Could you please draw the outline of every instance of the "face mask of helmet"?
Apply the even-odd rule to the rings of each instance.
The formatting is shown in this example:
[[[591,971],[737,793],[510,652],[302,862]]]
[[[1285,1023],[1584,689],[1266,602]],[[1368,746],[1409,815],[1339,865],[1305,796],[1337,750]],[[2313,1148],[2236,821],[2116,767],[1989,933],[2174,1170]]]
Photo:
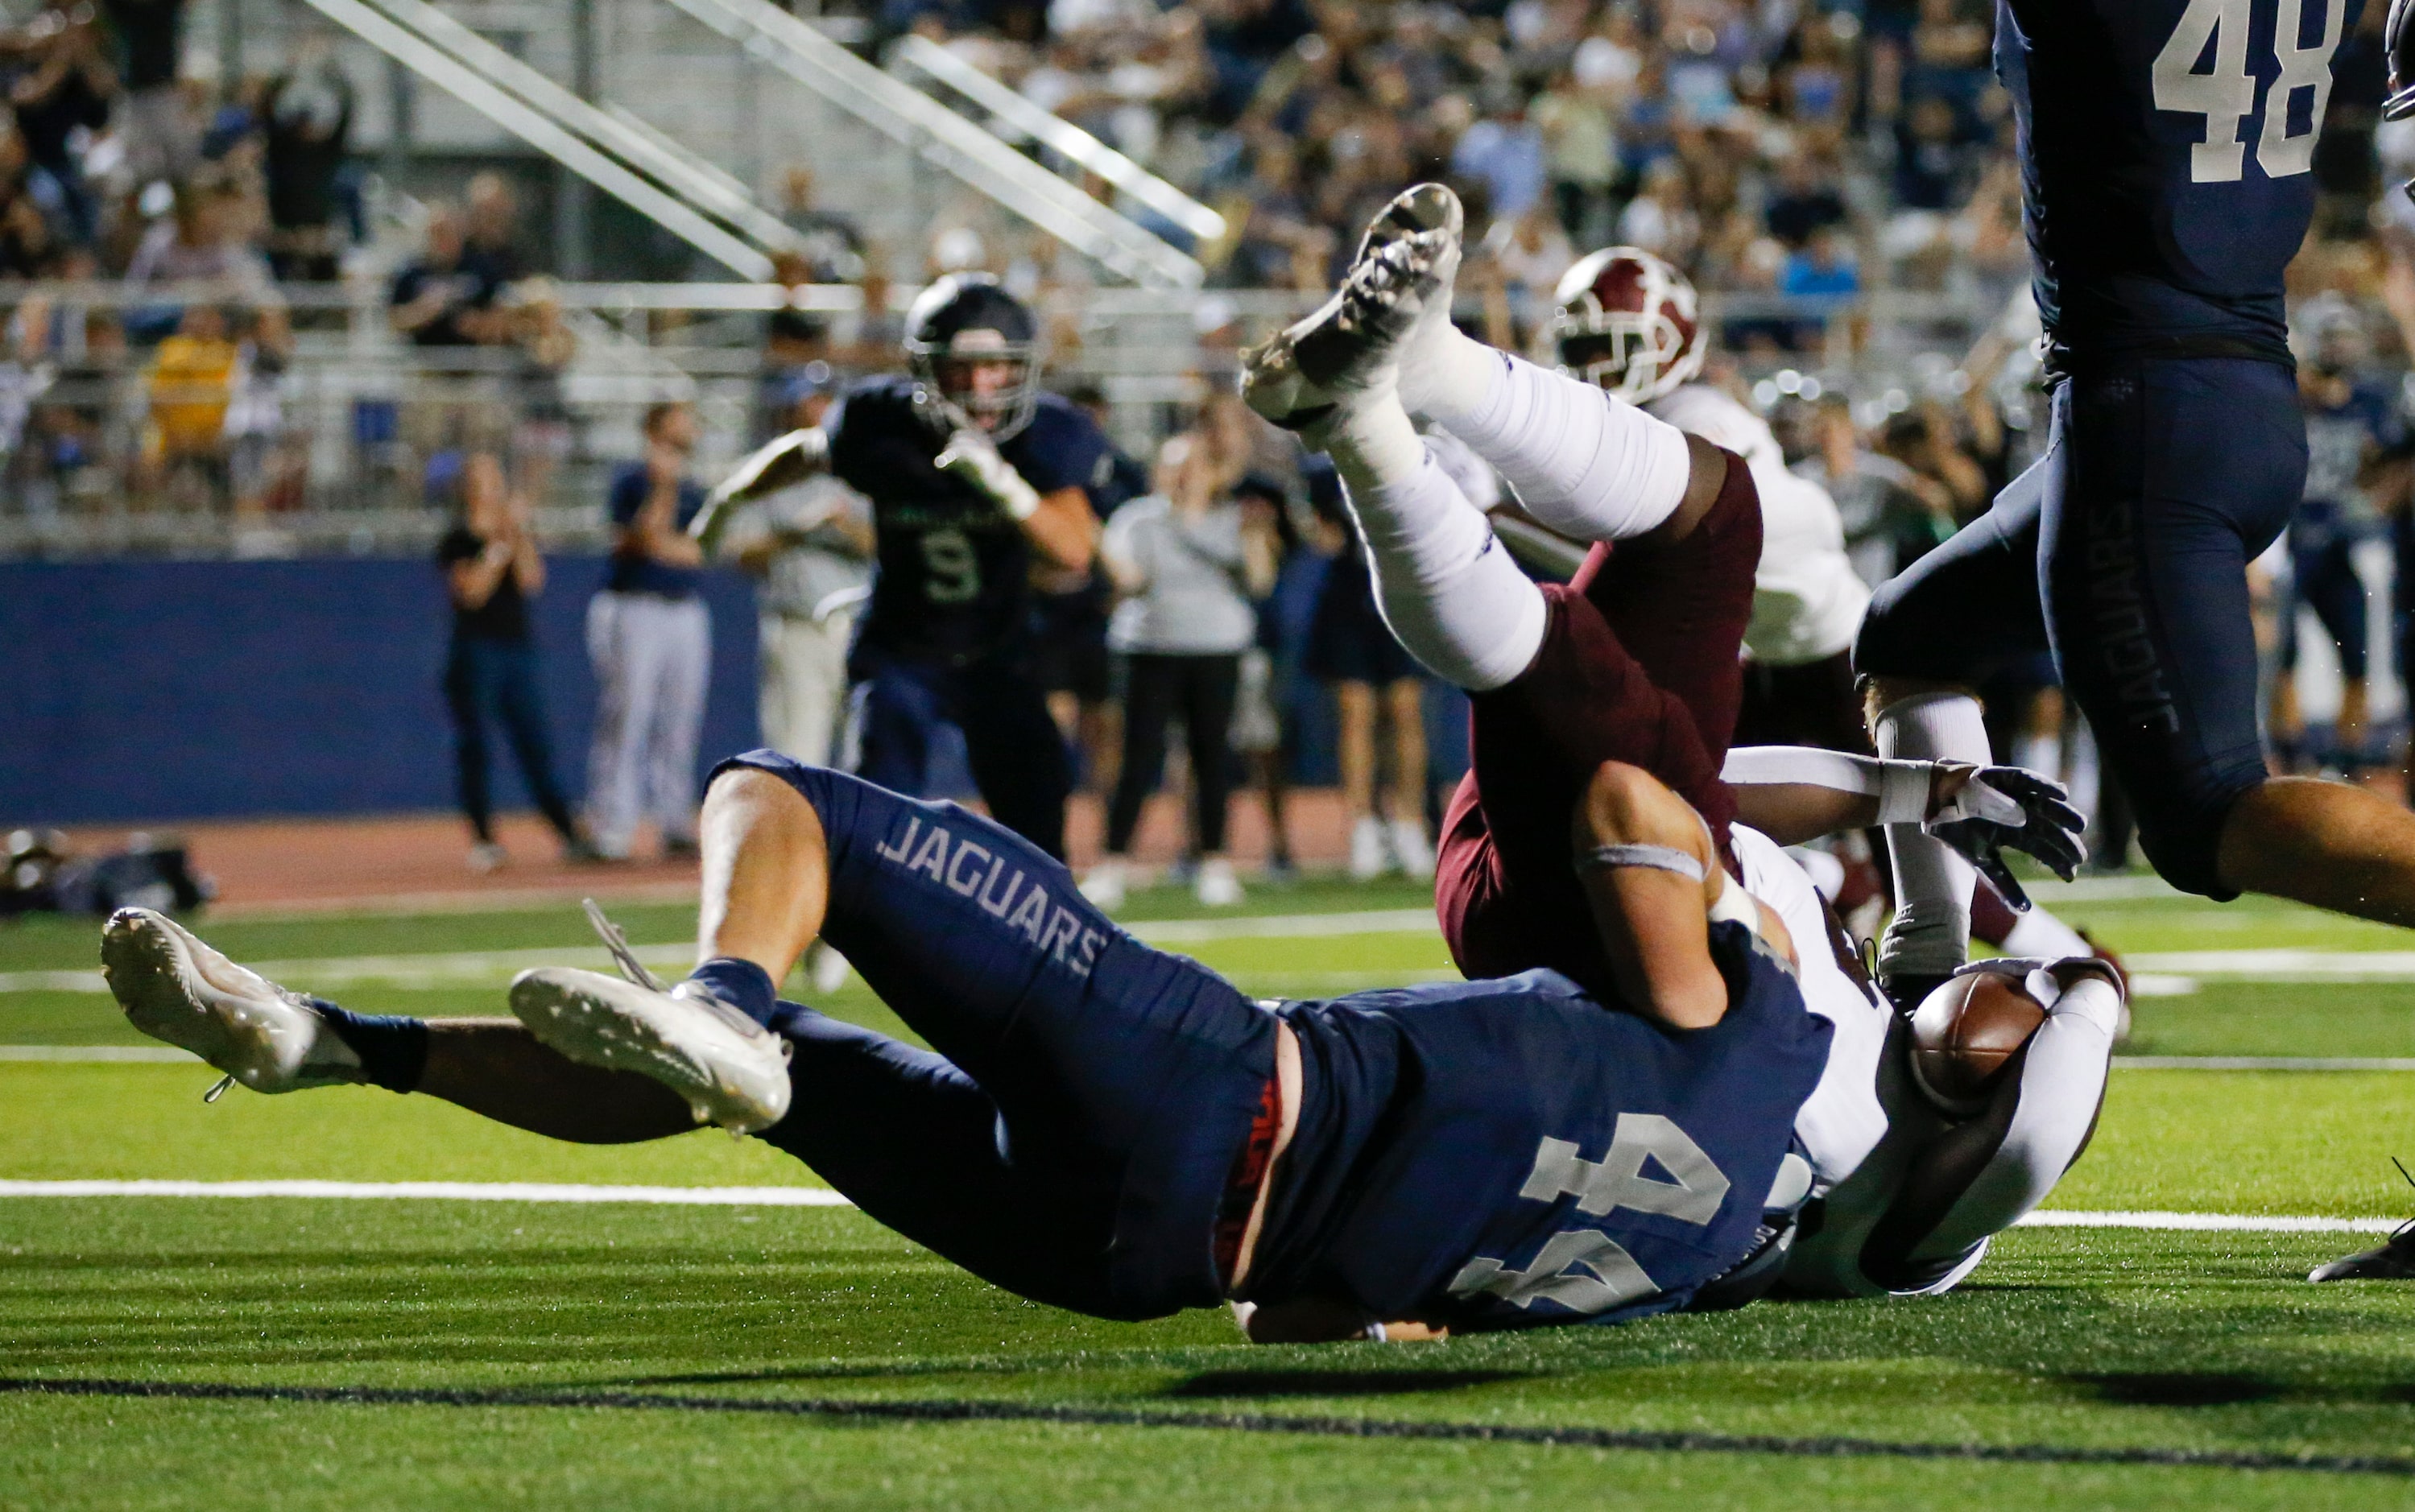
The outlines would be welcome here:
[[[1683,333],[1665,317],[1626,312],[1608,312],[1584,322],[1588,329],[1557,335],[1558,364],[1562,371],[1599,386],[1618,398],[1640,404],[1660,397],[1688,380],[1699,367],[1699,359],[1686,367]]]
[[[909,313],[905,346],[909,370],[919,383],[952,402],[997,440],[1005,441],[1028,424],[1037,403],[1040,381],[1035,322],[1028,309],[987,277],[959,275],[941,279],[925,292]]]
[[[1557,290],[1550,337],[1562,370],[1628,402],[1642,404],[1662,397],[1693,379],[1701,369],[1705,346],[1698,337],[1694,290],[1682,276],[1657,258],[1634,248],[1612,247],[1590,255],[1570,268]]]

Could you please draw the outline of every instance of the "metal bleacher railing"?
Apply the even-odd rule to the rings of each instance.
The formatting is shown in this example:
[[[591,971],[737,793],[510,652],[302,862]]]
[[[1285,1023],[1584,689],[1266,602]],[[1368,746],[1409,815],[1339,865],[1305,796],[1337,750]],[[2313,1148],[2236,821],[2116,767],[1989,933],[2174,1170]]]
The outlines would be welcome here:
[[[13,345],[0,363],[0,555],[273,554],[421,550],[445,523],[423,481],[432,454],[466,444],[514,454],[545,476],[538,523],[548,542],[572,546],[603,541],[604,472],[638,453],[638,421],[646,405],[672,397],[695,402],[705,425],[698,474],[722,472],[770,427],[761,317],[787,303],[828,319],[840,373],[893,367],[893,353],[852,345],[862,296],[848,285],[785,290],[761,283],[561,284],[549,290],[578,347],[567,366],[545,370],[516,347],[415,348],[392,333],[383,282],[365,277],[348,283],[284,286],[277,295],[294,331],[277,372],[237,362],[162,364],[159,350],[119,336],[173,327],[178,308],[231,298],[224,289],[95,284],[0,288]],[[1116,439],[1143,457],[1214,386],[1231,383],[1239,348],[1304,310],[1308,297],[1291,292],[1109,289],[1039,297],[1056,339],[1048,377],[1055,386],[1094,382],[1108,397]],[[1822,334],[1825,346],[1758,364],[1792,367],[1834,393],[1922,392],[1994,317],[1994,310],[1941,296],[1879,292],[1844,305],[1736,295],[1706,303],[1713,322],[1791,321]],[[248,314],[231,306],[238,338]]]

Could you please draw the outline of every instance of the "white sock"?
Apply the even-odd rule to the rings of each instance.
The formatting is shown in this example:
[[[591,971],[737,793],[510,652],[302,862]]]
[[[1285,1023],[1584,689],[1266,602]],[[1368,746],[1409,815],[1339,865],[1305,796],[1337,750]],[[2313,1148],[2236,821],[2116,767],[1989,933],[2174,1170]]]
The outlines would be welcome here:
[[[1402,364],[1402,403],[1428,414],[1500,472],[1529,514],[1556,531],[1583,541],[1613,541],[1645,533],[1666,520],[1684,500],[1692,464],[1684,432],[1588,383],[1477,343],[1453,330],[1454,346],[1438,340],[1420,347]],[[1446,365],[1431,360],[1437,350],[1454,353]]]
[[[2050,960],[2093,955],[2094,950],[2076,929],[2042,907],[2034,907],[2026,914],[2016,914],[2014,926],[2000,944],[2005,956]]]
[[[1416,463],[1407,467],[1384,426],[1361,427],[1354,415],[1331,452],[1369,558],[1383,618],[1404,648],[1435,676],[1469,691],[1488,691],[1511,681],[1530,665],[1540,647],[1548,616],[1543,597],[1494,537],[1489,523],[1410,433]]]
[[[1977,876],[1972,864],[1943,843],[1923,832],[1918,824],[1901,823],[1887,825],[1888,845],[1894,866],[1897,910],[1879,949],[1882,976],[1944,974],[1959,967],[1967,958],[1971,927],[1971,901]],[[1980,708],[1974,699],[1960,694],[1925,694],[1900,699],[1879,713],[1873,732],[1882,758],[1962,761],[1986,766],[1992,759]]]
[[[1404,351],[1398,382],[1402,403],[1412,413],[1420,413],[1455,431],[1461,423],[1479,427],[1500,400],[1501,390],[1507,383],[1508,355],[1462,333],[1449,320],[1450,292],[1447,289],[1432,295]]]

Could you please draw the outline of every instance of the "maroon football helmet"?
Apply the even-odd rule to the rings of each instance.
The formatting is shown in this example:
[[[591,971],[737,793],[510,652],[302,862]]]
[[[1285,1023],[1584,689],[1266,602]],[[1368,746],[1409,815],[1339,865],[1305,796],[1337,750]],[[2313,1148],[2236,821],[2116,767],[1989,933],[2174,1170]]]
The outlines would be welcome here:
[[[1561,370],[1596,384],[1616,397],[1640,405],[1664,396],[1697,376],[1704,360],[1695,289],[1681,272],[1659,257],[1635,247],[1613,247],[1590,253],[1568,269],[1557,287],[1551,336]]]

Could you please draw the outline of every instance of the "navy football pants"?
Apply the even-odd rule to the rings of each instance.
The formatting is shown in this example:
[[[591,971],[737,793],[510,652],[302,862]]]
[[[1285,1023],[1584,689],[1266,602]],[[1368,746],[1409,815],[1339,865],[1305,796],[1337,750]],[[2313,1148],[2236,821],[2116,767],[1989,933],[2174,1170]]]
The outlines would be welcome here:
[[[1878,591],[1854,650],[1860,673],[1975,683],[2009,659],[2050,647],[2064,685],[2090,720],[2105,760],[2135,805],[2142,846],[2158,871],[2177,888],[2223,900],[2236,895],[2217,876],[2217,844],[2231,803],[2267,778],[2257,721],[2258,664],[2244,569],[2285,528],[2301,493],[2307,457],[2294,375],[2284,366],[2245,359],[2150,359],[2064,382],[2054,391],[2049,448],[1980,518]]]
[[[1100,1316],[1137,1320],[1222,1300],[1212,1250],[1218,1210],[1274,1071],[1275,1019],[1203,966],[1142,945],[1082,900],[1068,871],[1026,840],[956,804],[913,801],[853,777],[760,750],[721,764],[757,768],[782,777],[814,806],[829,840],[830,904],[822,936],[936,1054],[784,1002],[769,1025],[793,1044],[791,1112],[760,1137],[803,1160],[871,1217],[998,1285],[1036,1300]]]
[[[860,648],[856,659],[860,775],[892,791],[919,795],[928,792],[933,731],[944,721],[962,729],[974,783],[994,817],[1052,856],[1062,860],[1065,809],[1072,786],[1071,764],[1061,733],[1048,711],[1045,693],[1026,667],[1003,656],[958,667],[866,652]]]

